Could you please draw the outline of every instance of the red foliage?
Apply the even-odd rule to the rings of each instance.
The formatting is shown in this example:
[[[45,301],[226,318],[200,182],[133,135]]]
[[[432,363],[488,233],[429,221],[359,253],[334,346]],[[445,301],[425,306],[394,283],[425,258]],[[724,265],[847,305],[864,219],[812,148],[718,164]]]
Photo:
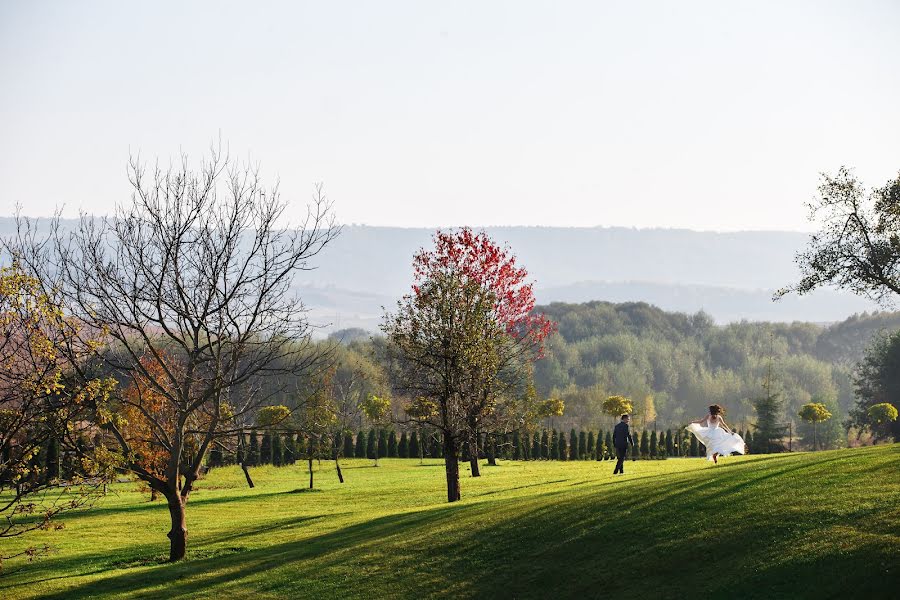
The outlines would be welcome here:
[[[453,232],[437,231],[434,237],[435,249],[428,251],[422,249],[415,255],[413,263],[415,276],[414,293],[420,294],[420,284],[436,273],[452,273],[462,278],[464,282],[475,282],[484,289],[493,293],[496,299],[494,309],[498,322],[505,326],[507,332],[520,341],[536,346],[540,355],[543,350],[543,341],[555,330],[555,324],[542,314],[534,314],[535,300],[532,283],[527,280],[527,270],[516,265],[516,259],[507,247],[498,246],[485,232],[474,233],[469,227]]]

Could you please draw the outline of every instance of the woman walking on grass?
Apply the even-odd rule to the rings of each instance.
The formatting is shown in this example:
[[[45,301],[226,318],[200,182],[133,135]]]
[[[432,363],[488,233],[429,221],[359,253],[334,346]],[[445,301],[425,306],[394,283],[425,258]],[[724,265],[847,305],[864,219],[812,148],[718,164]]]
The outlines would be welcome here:
[[[741,437],[728,428],[722,416],[723,410],[719,404],[714,404],[709,407],[709,414],[705,417],[691,422],[686,428],[690,432],[706,447],[707,459],[717,464],[718,456],[728,456],[734,452],[741,454],[745,454],[745,442]]]

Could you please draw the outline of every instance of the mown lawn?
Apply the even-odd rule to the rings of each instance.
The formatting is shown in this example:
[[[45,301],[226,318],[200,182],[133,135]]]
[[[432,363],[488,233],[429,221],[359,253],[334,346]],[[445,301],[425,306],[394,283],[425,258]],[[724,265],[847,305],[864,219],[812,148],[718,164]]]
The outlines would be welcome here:
[[[382,598],[389,597],[632,598],[900,598],[900,444],[880,447],[817,453],[731,458],[717,468],[700,459],[628,462],[626,477],[612,477],[612,463],[505,462],[485,469],[478,480],[463,473],[463,502],[446,505],[441,461],[383,460],[378,468],[363,460],[346,461],[342,486],[327,462],[316,475],[316,491],[306,491],[306,466],[254,469],[255,489],[248,489],[239,470],[228,468],[212,471],[189,502],[189,560],[166,565],[168,516],[163,502],[149,503],[136,484],[121,484],[95,508],[65,517],[65,530],[36,536],[54,546],[53,554],[31,563],[7,562],[0,580],[1,598],[213,598]],[[2,541],[0,549],[10,550],[22,542]]]

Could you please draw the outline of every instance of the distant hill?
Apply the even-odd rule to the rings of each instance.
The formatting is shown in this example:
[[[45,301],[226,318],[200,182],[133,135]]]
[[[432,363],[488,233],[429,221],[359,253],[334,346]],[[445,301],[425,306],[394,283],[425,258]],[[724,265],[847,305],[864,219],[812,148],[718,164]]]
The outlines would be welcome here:
[[[855,313],[876,310],[876,305],[847,293],[823,290],[804,298],[789,297],[776,304],[771,301],[772,291],[797,279],[798,273],[792,257],[807,243],[807,233],[773,231],[720,233],[669,229],[520,227],[485,228],[498,242],[507,243],[533,277],[539,302],[644,301],[668,310],[691,312],[706,310],[718,323],[746,320],[838,322]],[[384,306],[389,307],[410,288],[412,256],[417,249],[429,245],[434,229],[379,227],[351,225],[315,260],[318,268],[298,277],[298,287],[315,323],[323,326],[323,333],[350,326],[376,330]],[[0,217],[0,237],[14,233],[13,219]]]

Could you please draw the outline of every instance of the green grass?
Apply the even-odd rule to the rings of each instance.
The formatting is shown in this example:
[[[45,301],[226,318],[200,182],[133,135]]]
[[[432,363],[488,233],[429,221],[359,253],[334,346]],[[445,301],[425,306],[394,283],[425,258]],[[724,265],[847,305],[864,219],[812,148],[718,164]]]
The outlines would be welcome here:
[[[377,469],[368,461],[347,461],[343,486],[329,466],[317,474],[317,492],[302,491],[308,479],[304,466],[254,469],[255,489],[249,491],[236,468],[218,469],[201,482],[188,507],[189,555],[185,562],[166,565],[168,516],[163,502],[150,504],[135,484],[121,484],[95,508],[67,516],[64,531],[41,533],[31,540],[53,544],[54,553],[32,563],[7,563],[0,581],[0,597],[243,598],[526,597],[725,598],[896,598],[900,577],[900,445],[817,453],[733,458],[716,467],[700,459],[628,462],[628,475],[613,478],[611,462],[545,463],[502,462],[499,467],[484,467],[481,479],[462,476],[463,502],[446,505],[441,461],[383,460]],[[0,550],[14,549],[21,541],[2,541]]]

